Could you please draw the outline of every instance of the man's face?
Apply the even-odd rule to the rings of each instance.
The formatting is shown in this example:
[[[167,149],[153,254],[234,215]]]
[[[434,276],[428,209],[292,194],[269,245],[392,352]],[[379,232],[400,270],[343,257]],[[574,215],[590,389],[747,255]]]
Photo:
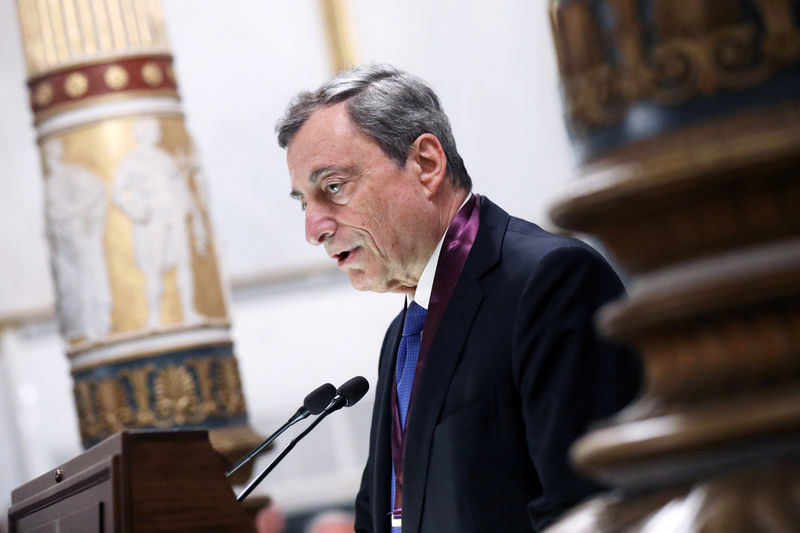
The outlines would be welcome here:
[[[419,179],[419,166],[409,159],[403,169],[387,156],[375,141],[358,130],[350,120],[343,103],[314,111],[288,145],[287,158],[293,197],[299,200],[304,209],[306,238],[311,245],[324,245],[326,252],[348,276],[355,289],[381,292],[412,292],[439,236],[431,234],[431,204]]]

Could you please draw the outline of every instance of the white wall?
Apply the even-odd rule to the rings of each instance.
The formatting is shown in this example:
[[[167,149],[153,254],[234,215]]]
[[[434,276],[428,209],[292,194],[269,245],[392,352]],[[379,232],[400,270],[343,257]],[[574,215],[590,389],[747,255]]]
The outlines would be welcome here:
[[[316,0],[257,2],[250,0],[163,0],[188,126],[199,147],[209,181],[213,217],[227,270],[234,277],[325,262],[324,253],[304,243],[302,214],[291,200],[283,153],[274,142],[273,126],[289,99],[299,89],[315,87],[331,74],[322,20]],[[353,0],[358,38],[366,61],[392,62],[426,79],[438,92],[451,119],[458,146],[478,190],[513,213],[543,224],[547,202],[564,187],[571,169],[562,121],[545,3],[526,0],[403,0]],[[386,324],[403,303],[398,296],[354,292],[340,275],[289,286],[235,292],[233,302],[234,333],[252,424],[266,434],[292,413],[307,392],[326,380],[336,385],[358,373],[374,382],[377,352]],[[0,231],[0,315],[53,304],[41,212],[41,180],[24,83],[25,75],[13,2],[0,2],[0,95],[4,117],[0,124]],[[0,514],[11,488],[78,452],[78,435],[67,365],[52,324],[6,333],[0,357]],[[366,401],[322,424],[269,478],[266,489],[287,508],[351,498],[365,453],[370,402]]]
[[[52,300],[52,283],[49,276],[42,210],[43,201],[42,186],[31,113],[28,109],[28,97],[25,83],[24,58],[22,53],[14,1],[0,1],[0,109],[2,113],[0,123],[0,241],[0,316],[9,312],[49,304]]]

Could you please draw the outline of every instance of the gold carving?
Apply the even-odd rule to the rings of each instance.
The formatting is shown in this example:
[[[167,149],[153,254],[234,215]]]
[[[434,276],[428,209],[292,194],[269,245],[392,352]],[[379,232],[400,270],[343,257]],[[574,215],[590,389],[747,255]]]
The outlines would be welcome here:
[[[236,358],[228,358],[223,360],[219,361],[218,372],[219,401],[224,413],[229,416],[236,415],[244,415],[246,412]]]
[[[41,82],[35,86],[33,97],[36,105],[43,107],[52,103],[54,95],[54,90],[52,84],[48,82]]]
[[[103,414],[100,418],[100,424],[108,434],[112,434],[127,426],[133,421],[133,413],[127,401],[126,396],[121,383],[113,378],[106,378],[96,382],[96,396],[98,411]]]
[[[200,396],[201,406],[206,416],[214,415],[217,408],[213,396],[212,387],[213,383],[211,375],[212,358],[193,358],[186,361],[187,367],[193,370],[197,377],[197,381],[200,388]]]
[[[90,383],[87,381],[83,381],[76,384],[74,390],[74,394],[82,440],[86,441],[98,438],[100,433],[98,420],[95,414],[95,409],[92,402],[92,394],[90,388]]]
[[[127,86],[129,82],[129,76],[125,69],[117,65],[113,65],[106,69],[104,76],[104,80],[106,84],[110,89],[117,90],[121,89]]]
[[[155,406],[159,422],[166,421],[168,425],[181,425],[187,423],[199,422],[205,418],[204,413],[198,409],[198,401],[196,391],[195,381],[186,367],[171,364],[157,373],[154,383]]]
[[[77,98],[82,96],[87,92],[89,83],[87,78],[84,74],[77,72],[72,72],[66,79],[64,83],[64,90],[67,95],[72,98]]]
[[[124,370],[119,373],[120,377],[127,380],[131,385],[133,397],[135,413],[135,424],[140,427],[147,427],[155,424],[155,414],[150,406],[148,379],[149,375],[156,370],[153,364],[147,364],[140,367],[128,370]]]
[[[639,12],[633,0],[618,0],[607,3],[615,27],[608,29],[610,40],[604,37],[604,30],[586,0],[577,0],[556,6],[552,16],[557,53],[566,96],[569,119],[578,131],[592,126],[613,124],[621,120],[629,106],[638,100],[650,100],[664,104],[680,104],[700,95],[710,95],[722,90],[740,90],[755,86],[776,73],[781,67],[800,61],[800,31],[793,22],[790,0],[762,0],[754,3],[765,24],[763,32],[752,22],[745,19],[738,2],[731,0],[704,0],[676,3],[672,0],[654,1],[651,33],[656,36],[651,45],[645,46]],[[618,59],[604,47],[603,42],[613,42]]]
[[[170,364],[164,368],[158,368],[150,363],[120,371],[118,375],[99,379],[84,379],[75,384],[74,393],[79,419],[82,438],[86,441],[98,440],[106,437],[122,428],[168,427],[201,423],[212,416],[227,417],[246,414],[244,401],[236,361],[233,357],[221,358],[209,356],[186,359],[185,364]]]
[[[141,74],[143,79],[146,84],[152,87],[158,86],[163,82],[164,76],[163,72],[157,63],[149,62],[141,67]]]

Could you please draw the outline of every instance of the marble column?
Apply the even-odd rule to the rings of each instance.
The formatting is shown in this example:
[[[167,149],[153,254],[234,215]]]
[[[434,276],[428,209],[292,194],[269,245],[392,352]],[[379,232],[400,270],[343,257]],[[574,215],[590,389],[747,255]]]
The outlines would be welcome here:
[[[17,0],[26,60],[31,103],[44,174],[45,210],[60,327],[67,346],[83,445],[88,447],[123,428],[168,428],[199,427],[209,429],[213,446],[232,459],[260,441],[250,429],[230,329],[229,307],[208,210],[206,179],[186,127],[159,0]]]

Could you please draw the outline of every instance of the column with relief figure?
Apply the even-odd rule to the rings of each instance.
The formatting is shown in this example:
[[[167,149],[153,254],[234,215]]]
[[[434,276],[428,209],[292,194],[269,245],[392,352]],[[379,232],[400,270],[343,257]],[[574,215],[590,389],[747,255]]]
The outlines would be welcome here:
[[[155,0],[17,0],[26,57],[31,99],[45,180],[45,209],[61,331],[67,345],[83,444],[88,447],[123,428],[203,427],[209,429],[213,446],[232,458],[260,441],[248,427],[246,410],[230,333],[230,320],[210,223],[204,177],[191,139],[185,128],[159,1]]]

